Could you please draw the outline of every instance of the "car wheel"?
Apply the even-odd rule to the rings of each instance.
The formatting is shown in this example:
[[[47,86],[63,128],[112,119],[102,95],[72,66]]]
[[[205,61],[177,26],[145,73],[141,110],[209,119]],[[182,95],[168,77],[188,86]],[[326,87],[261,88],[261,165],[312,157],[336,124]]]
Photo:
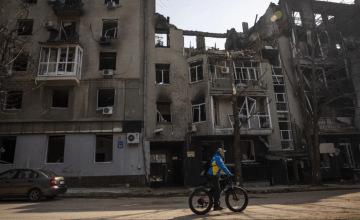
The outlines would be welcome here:
[[[46,196],[47,201],[48,200],[52,200],[58,196],[56,195],[52,195],[54,196]]]
[[[31,202],[37,202],[41,200],[43,196],[42,191],[39,189],[33,189],[29,191],[28,194],[28,200]]]

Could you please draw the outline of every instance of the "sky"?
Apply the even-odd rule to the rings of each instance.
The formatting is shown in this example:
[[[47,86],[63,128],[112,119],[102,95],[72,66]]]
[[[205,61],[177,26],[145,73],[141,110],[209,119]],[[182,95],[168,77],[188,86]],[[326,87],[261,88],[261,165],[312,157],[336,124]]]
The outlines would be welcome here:
[[[185,30],[193,30],[216,33],[225,33],[232,28],[235,28],[237,32],[242,32],[242,22],[248,22],[249,28],[253,26],[255,21],[256,15],[257,13],[259,18],[265,13],[271,2],[268,0],[156,0],[156,11],[166,17],[170,15],[170,23],[173,24],[179,28]],[[206,46],[212,47],[216,44],[217,48],[224,49],[225,39],[206,38]],[[185,37],[185,47],[189,47],[191,40],[191,45],[196,47],[196,37]],[[353,3],[355,0],[326,0],[333,2]],[[277,4],[279,0],[273,0],[273,2]]]

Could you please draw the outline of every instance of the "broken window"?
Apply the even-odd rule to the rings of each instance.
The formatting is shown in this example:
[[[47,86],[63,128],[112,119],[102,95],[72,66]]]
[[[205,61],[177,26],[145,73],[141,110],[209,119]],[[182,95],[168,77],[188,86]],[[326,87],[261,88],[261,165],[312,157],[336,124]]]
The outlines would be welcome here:
[[[292,140],[292,134],[290,124],[289,122],[279,122],[279,129],[281,137],[281,140],[285,140],[284,141],[288,140]]]
[[[49,136],[48,139],[48,143],[47,156],[46,163],[63,163],[64,161],[65,140],[65,136]]]
[[[115,52],[100,52],[100,70],[109,69],[116,70],[116,61],[117,53]]]
[[[68,108],[68,107],[69,89],[62,89],[60,90],[53,90],[52,103],[52,107],[55,108]]]
[[[239,87],[244,87],[256,85],[261,85],[258,81],[260,76],[260,72],[259,63],[257,62],[234,62],[235,70],[234,78],[237,89]]]
[[[114,38],[117,37],[118,24],[118,20],[103,20],[103,25],[102,36],[109,36]]]
[[[4,109],[7,110],[20,110],[22,105],[22,100],[23,92],[21,91],[8,91],[5,98],[5,104]]]
[[[27,36],[32,34],[33,29],[33,25],[34,21],[32,20],[19,20],[18,23],[18,36]]]
[[[112,162],[113,158],[113,135],[97,135],[96,138],[95,160],[96,163],[105,162]]]
[[[15,56],[17,56],[15,61],[13,62],[12,66],[12,70],[17,71],[26,71],[27,69],[28,60],[28,56],[25,54],[21,53],[17,55]]]
[[[114,3],[119,4],[119,0],[105,0],[104,3],[105,4],[107,4],[109,2],[116,2]]]
[[[164,84],[166,85],[170,84],[170,64],[157,64],[155,65],[156,71],[156,79],[155,83],[157,84],[164,85]]]
[[[295,24],[295,25],[300,26],[302,26],[301,13],[298,11],[293,11],[293,16]]]
[[[171,114],[171,103],[157,103],[157,121],[158,123],[165,122],[170,122],[172,121]]]
[[[205,103],[198,104],[194,104],[193,102],[192,107],[193,123],[204,122],[206,121],[206,112]]]
[[[78,41],[78,35],[76,31],[76,21],[61,21],[60,32],[60,40],[63,41]]]
[[[114,106],[115,94],[115,89],[99,89],[98,92],[98,97],[97,106],[98,108],[109,107]]]
[[[164,29],[156,28],[155,31],[155,46],[158,47],[170,47],[170,38],[169,29]]]
[[[240,144],[243,153],[242,157],[242,161],[244,162],[248,162],[255,161],[255,153],[253,141],[241,141]]]
[[[197,81],[202,81],[204,79],[203,72],[203,62],[201,59],[200,61],[196,61],[189,64],[190,66],[190,83],[199,82]]]
[[[316,26],[320,26],[323,22],[323,19],[321,14],[314,14],[315,20],[315,22]]]
[[[0,164],[13,164],[14,162],[15,155],[16,141],[16,136],[4,136],[0,137]]]

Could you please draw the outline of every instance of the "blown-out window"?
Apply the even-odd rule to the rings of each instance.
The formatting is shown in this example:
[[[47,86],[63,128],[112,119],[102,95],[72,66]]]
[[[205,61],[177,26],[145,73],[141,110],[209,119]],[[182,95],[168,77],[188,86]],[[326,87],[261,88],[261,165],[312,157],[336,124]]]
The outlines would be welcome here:
[[[32,34],[33,29],[33,25],[34,21],[32,20],[19,20],[18,23],[18,36],[27,36]]]
[[[64,161],[65,140],[65,136],[49,136],[48,140],[48,144],[47,155],[46,163],[63,163]]]
[[[111,88],[107,89],[98,89],[98,97],[97,106],[98,108],[109,107],[114,106],[115,96],[115,89]]]
[[[162,123],[171,122],[172,118],[171,117],[171,103],[157,103],[157,121],[158,123]]]
[[[97,135],[96,138],[95,160],[96,163],[107,162],[112,162],[113,154],[113,135]]]
[[[117,53],[115,52],[100,52],[100,70],[109,69],[116,70],[116,61]]]
[[[16,136],[2,136],[4,137],[0,137],[0,164],[13,164],[14,162],[15,153],[16,143]]]
[[[254,145],[253,141],[242,141],[241,140],[240,145],[242,149],[243,154],[242,156],[243,162],[254,161],[255,161],[255,154]]]
[[[118,20],[103,20],[103,25],[102,36],[109,36],[114,38],[117,37],[118,24]]]
[[[5,97],[5,104],[4,109],[7,110],[20,110],[22,105],[22,101],[23,93],[22,91],[8,91]]]

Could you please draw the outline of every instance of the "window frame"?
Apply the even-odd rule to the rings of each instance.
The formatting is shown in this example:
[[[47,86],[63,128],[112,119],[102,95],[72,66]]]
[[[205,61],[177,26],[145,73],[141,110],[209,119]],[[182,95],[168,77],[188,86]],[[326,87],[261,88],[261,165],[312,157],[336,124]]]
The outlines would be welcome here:
[[[256,155],[255,148],[253,140],[241,140],[241,142],[250,142],[251,144],[251,150],[254,158],[253,160],[249,159],[245,160],[243,158],[242,163],[252,163],[256,162]]]
[[[18,19],[18,27],[16,35],[19,37],[28,37],[33,35],[34,23],[34,19]],[[31,33],[29,34],[20,34],[20,26],[24,25],[20,23],[22,23],[23,22],[32,22],[31,27]]]
[[[22,109],[23,93],[23,91],[7,91],[7,93],[5,95],[5,100],[3,108],[4,111],[18,111]],[[21,102],[20,106],[21,104],[20,108],[12,109],[8,109],[6,108],[8,104],[7,105],[8,100],[9,92],[16,92],[14,93],[20,92],[21,94]]]
[[[195,124],[203,123],[207,122],[207,118],[206,115],[207,117],[206,110],[206,103],[204,102],[205,103],[197,104],[192,104],[192,123]],[[195,108],[198,108],[199,110],[199,120],[198,122],[194,122],[194,112]],[[201,106],[204,106],[205,110],[205,119],[206,117],[205,121],[202,121],[201,118]]]
[[[170,73],[170,64],[155,64],[155,85],[169,85],[171,84]],[[161,71],[161,75],[162,81],[161,83],[157,83],[157,71]],[[167,71],[168,73],[169,83],[164,83],[164,71]],[[169,65],[169,69],[157,69],[156,66],[159,65]]]
[[[205,76],[204,71],[203,64],[202,64],[200,65],[199,65],[191,67],[189,65],[189,74],[190,84],[193,84],[198,83],[204,81],[204,77],[205,79],[204,74]],[[196,73],[196,80],[192,82],[191,79],[191,69],[194,69],[195,67]],[[196,68],[201,67],[202,69],[202,78],[201,80],[197,79],[199,78],[198,76],[199,72],[198,74],[198,69]]]
[[[11,136],[0,136],[0,141],[1,141],[5,138],[9,138],[7,139],[13,138],[15,139],[14,154],[13,158],[13,162],[11,163],[9,163],[5,161],[7,163],[2,164],[1,162],[0,165],[1,166],[12,166],[14,165],[15,157],[16,150],[17,136],[13,136],[9,135]]]
[[[118,37],[118,32],[119,20],[117,19],[103,19],[102,22],[102,26],[101,35],[102,37],[106,35],[103,35],[104,29],[104,23],[108,22],[111,23],[108,21],[116,21],[116,27],[111,29],[115,29],[114,35],[116,36],[110,36],[110,38],[115,39],[119,38]],[[110,29],[106,31],[112,30]]]
[[[173,119],[172,110],[172,103],[170,102],[157,102],[156,105],[156,123],[159,124],[171,124]],[[164,115],[158,110],[158,104],[163,105],[167,104],[169,105],[170,117],[170,121],[162,122],[161,122],[158,120],[160,115]]]
[[[114,162],[114,135],[112,134],[97,134],[95,135],[95,139],[94,156],[94,164],[110,164]],[[111,161],[101,162],[96,162],[96,155],[97,151],[96,153],[97,147],[97,137],[100,136],[112,136],[111,155]]]
[[[52,94],[51,105],[51,109],[68,109],[69,107],[69,103],[70,89],[52,89]],[[63,90],[67,90],[68,92],[67,103],[67,107],[55,107],[53,106],[54,96],[54,91],[61,91]]]
[[[47,136],[47,144],[45,156],[45,164],[54,164],[59,165],[64,164],[65,160],[65,155],[66,139],[66,135],[51,135]],[[48,161],[49,145],[50,137],[64,137],[64,146],[63,155],[62,159],[63,157],[63,162],[61,162],[49,163]]]
[[[101,87],[97,89],[97,103],[96,108],[98,109],[102,109],[108,107],[115,107],[115,103],[117,102],[115,102],[116,98],[115,100],[116,94],[116,89],[117,88],[113,87],[106,88]],[[114,90],[114,105],[111,106],[99,107],[99,90]]]
[[[110,68],[100,68],[102,67],[101,63],[102,59],[101,55],[104,54],[115,54],[115,60],[114,58],[115,62],[114,60],[115,64],[115,68],[111,70],[117,71],[116,70],[117,56],[117,52],[99,52],[99,71],[102,71],[106,69],[112,69]]]

